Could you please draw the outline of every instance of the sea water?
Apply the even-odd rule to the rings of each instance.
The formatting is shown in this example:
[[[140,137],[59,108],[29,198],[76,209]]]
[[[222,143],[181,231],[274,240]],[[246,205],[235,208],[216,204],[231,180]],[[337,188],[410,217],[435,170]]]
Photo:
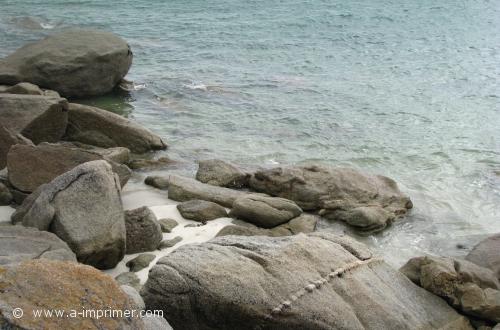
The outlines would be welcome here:
[[[316,161],[358,168],[364,171],[387,175],[398,181],[402,190],[411,196],[415,206],[410,215],[382,233],[360,239],[370,244],[397,264],[414,255],[425,253],[462,255],[483,236],[500,230],[500,1],[367,0],[363,1],[317,0],[214,0],[126,1],[0,0],[0,56],[5,56],[24,44],[60,30],[75,27],[109,30],[125,38],[134,51],[134,63],[127,78],[135,83],[134,91],[84,101],[133,118],[162,136],[171,146],[165,154],[173,158],[192,162],[197,159],[220,158],[244,164],[271,165]],[[336,224],[322,222],[321,229],[327,230]]]

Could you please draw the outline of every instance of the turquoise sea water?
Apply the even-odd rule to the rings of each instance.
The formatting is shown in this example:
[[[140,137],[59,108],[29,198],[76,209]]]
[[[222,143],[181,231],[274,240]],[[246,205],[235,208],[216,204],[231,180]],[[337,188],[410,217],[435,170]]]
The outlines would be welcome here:
[[[284,164],[312,160],[355,167],[395,178],[414,201],[415,208],[410,216],[383,233],[363,240],[402,258],[423,252],[450,254],[464,254],[454,246],[459,242],[468,247],[485,234],[500,231],[500,33],[500,2],[492,0],[454,1],[373,0],[369,1],[308,0],[256,1],[146,0],[124,1],[0,0],[0,56],[5,56],[27,42],[68,27],[87,27],[113,31],[128,40],[134,52],[134,64],[128,76],[138,87],[131,95],[106,97],[92,102],[130,116],[163,136],[171,146],[167,154],[177,159],[221,158],[247,164]]]

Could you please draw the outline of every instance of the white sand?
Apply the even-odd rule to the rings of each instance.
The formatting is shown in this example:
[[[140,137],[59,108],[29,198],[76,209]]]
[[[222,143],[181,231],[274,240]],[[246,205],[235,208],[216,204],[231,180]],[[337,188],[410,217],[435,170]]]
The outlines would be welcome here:
[[[10,219],[11,215],[15,212],[15,209],[9,206],[0,206],[0,223],[5,222],[9,222],[12,220]]]
[[[156,258],[152,261],[148,267],[136,273],[143,285],[147,279],[149,269],[156,264],[159,259],[185,244],[195,244],[205,242],[211,239],[224,227],[232,222],[232,218],[222,218],[210,221],[206,225],[197,227],[184,227],[188,224],[198,224],[198,222],[184,219],[180,214],[176,208],[177,202],[168,199],[166,193],[155,189],[140,188],[142,189],[131,191],[124,191],[122,197],[125,209],[132,209],[143,206],[148,206],[154,213],[158,219],[169,218],[176,220],[179,224],[172,231],[172,233],[164,233],[162,238],[167,240],[172,239],[179,235],[183,239],[173,247],[164,249],[160,251],[159,250],[144,252],[143,253],[150,253],[155,254]],[[125,264],[142,253],[127,255],[124,258],[115,268],[104,271],[108,274],[114,277],[124,272],[130,271]]]

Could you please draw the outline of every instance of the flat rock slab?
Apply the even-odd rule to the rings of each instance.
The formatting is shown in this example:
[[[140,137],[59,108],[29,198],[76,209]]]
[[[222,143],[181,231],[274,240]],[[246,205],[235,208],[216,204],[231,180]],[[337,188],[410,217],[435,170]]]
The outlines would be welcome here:
[[[162,240],[163,236],[161,228],[153,212],[147,207],[142,207],[137,209],[125,211],[125,221],[127,236],[127,246],[126,250],[128,254],[151,251],[156,250]]]
[[[475,246],[471,252],[467,255],[466,259],[480,266],[488,268],[492,270],[500,281],[500,233],[491,236],[482,241]]]
[[[65,98],[51,97],[32,95],[0,94],[0,124],[15,134],[21,134],[36,144],[43,142],[57,142],[62,138],[66,131],[68,120],[68,104]]]
[[[90,162],[80,165],[40,187],[25,199],[23,203],[12,216],[13,223],[45,230],[49,230],[65,241],[77,256],[79,262],[86,263],[101,269],[113,268],[124,257],[126,233],[123,208],[120,195],[120,186],[117,176],[113,173],[110,165],[104,160]]]
[[[380,259],[373,258],[362,245],[345,237],[323,234],[299,235],[275,238],[261,236],[255,237],[230,236],[220,237],[205,243],[194,245],[184,245],[161,259],[150,271],[149,277],[141,292],[148,309],[162,309],[165,317],[174,329],[242,329],[271,329],[275,330],[326,329],[472,329],[467,319],[460,315],[442,300],[412,283],[403,275]]]
[[[0,293],[0,323],[3,329],[142,329],[143,325],[141,318],[113,317],[103,315],[100,319],[78,315],[71,317],[44,317],[43,312],[41,317],[35,317],[33,311],[40,310],[63,310],[70,315],[72,310],[79,312],[90,309],[101,310],[135,310],[135,304],[132,300],[111,277],[94,268],[76,263],[43,259],[26,261],[19,264],[0,267],[0,285],[2,289]],[[12,313],[15,308],[21,308],[25,314],[19,318],[15,318]]]
[[[217,219],[227,217],[228,215],[224,207],[212,202],[201,200],[192,200],[190,201],[184,202],[177,205],[177,208],[182,216],[186,219],[192,220],[200,222],[208,221]]]
[[[162,150],[167,148],[167,146],[160,137],[156,135],[149,130],[123,117],[108,111],[94,107],[72,103],[70,103],[68,114],[68,127],[64,138],[70,141],[76,141],[105,148],[116,147],[124,147],[135,153],[144,153],[153,150]]]
[[[0,265],[20,262],[25,260],[38,259],[42,258],[47,259],[72,261],[76,261],[75,255],[64,241],[58,238],[55,234],[48,232],[38,230],[34,228],[10,225],[0,225],[0,249],[1,253],[0,260]]]
[[[242,219],[250,222],[260,227],[267,228],[272,228],[285,223],[298,216],[302,213],[302,209],[294,202],[283,198],[272,197],[256,195],[249,195],[244,197],[236,199],[233,204],[232,209],[230,213],[231,217]]]
[[[29,82],[58,92],[65,97],[83,97],[101,95],[110,92],[121,80],[127,73],[132,63],[132,53],[127,43],[119,37],[109,32],[75,29],[55,34],[39,41],[26,45],[0,61],[0,84],[12,85],[22,82]]]
[[[24,192],[32,192],[42,185],[51,182],[54,178],[67,172],[79,165],[88,162],[98,160],[105,159],[103,155],[97,152],[80,148],[67,146],[56,144],[43,143],[36,146],[28,145],[16,145],[11,148],[7,157],[8,178],[10,183],[17,189]],[[131,176],[131,170],[126,166],[115,162],[111,160],[107,160],[112,167],[114,172],[118,174],[122,186],[125,185]]]

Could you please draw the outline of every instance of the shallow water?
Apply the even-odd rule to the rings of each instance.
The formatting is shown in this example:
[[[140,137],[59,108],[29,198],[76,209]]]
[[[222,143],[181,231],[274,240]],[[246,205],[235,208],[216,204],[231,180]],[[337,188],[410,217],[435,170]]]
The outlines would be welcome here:
[[[394,1],[384,0],[362,1],[315,0],[259,1],[255,0],[199,1],[124,1],[2,0],[0,14],[0,56],[6,55],[25,43],[57,30],[76,26],[110,30],[126,38],[134,51],[134,65],[128,77],[136,83],[137,90],[128,95],[109,96],[90,102],[134,118],[163,136],[170,144],[169,156],[188,160],[216,157],[248,164],[283,164],[311,160],[351,166],[393,177],[413,199],[415,207],[410,216],[383,233],[363,239],[398,263],[410,256],[424,252],[460,255],[485,234],[500,231],[500,24],[500,2],[483,0],[469,1]],[[455,248],[458,243],[466,245],[464,250]]]

